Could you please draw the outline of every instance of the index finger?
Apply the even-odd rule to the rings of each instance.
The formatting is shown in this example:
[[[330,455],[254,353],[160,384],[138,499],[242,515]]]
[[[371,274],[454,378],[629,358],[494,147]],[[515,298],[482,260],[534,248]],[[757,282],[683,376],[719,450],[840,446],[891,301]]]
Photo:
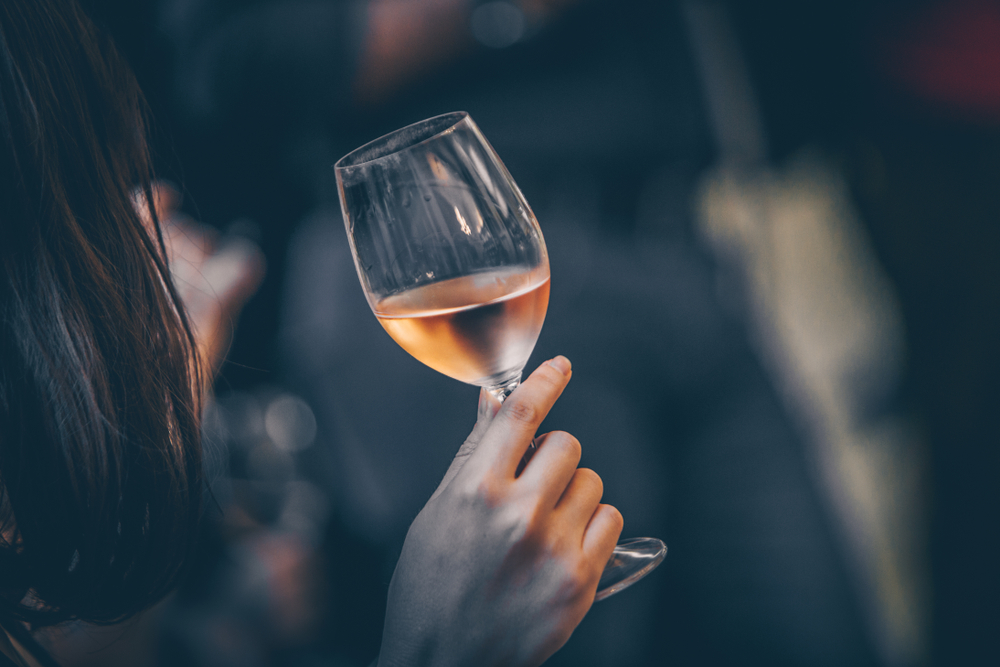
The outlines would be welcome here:
[[[562,356],[558,356],[540,366],[507,398],[483,437],[473,457],[467,465],[473,465],[477,468],[487,467],[497,472],[503,477],[513,479],[518,465],[540,425],[570,380],[573,370],[568,359]]]

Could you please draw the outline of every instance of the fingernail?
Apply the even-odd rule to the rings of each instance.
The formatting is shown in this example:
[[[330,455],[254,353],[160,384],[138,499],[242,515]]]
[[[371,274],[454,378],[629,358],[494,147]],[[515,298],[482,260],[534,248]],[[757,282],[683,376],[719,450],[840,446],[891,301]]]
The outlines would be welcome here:
[[[554,368],[564,375],[569,375],[572,369],[571,362],[564,356],[560,355],[548,361],[547,364]]]

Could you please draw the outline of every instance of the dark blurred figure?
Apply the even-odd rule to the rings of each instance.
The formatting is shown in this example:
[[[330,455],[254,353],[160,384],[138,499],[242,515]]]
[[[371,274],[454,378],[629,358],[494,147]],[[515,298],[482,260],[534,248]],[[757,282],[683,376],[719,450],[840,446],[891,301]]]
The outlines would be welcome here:
[[[734,6],[775,157],[781,158],[806,143],[821,142],[841,159],[880,258],[898,288],[909,339],[909,359],[902,398],[907,410],[919,415],[930,445],[932,604],[931,648],[933,664],[991,664],[999,658],[995,633],[1000,621],[1000,571],[1000,533],[995,528],[1000,501],[1000,455],[997,421],[1000,321],[1000,269],[996,259],[1000,250],[1000,167],[1000,4],[986,0],[801,4],[776,1]]]

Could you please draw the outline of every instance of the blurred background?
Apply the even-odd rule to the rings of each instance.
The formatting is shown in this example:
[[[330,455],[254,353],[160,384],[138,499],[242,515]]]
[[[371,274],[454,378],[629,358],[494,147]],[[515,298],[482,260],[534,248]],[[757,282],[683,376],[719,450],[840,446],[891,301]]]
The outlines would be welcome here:
[[[154,113],[159,174],[177,187],[179,211],[225,241],[257,244],[267,273],[240,316],[205,422],[215,501],[199,560],[184,588],[108,647],[85,651],[75,664],[365,666],[377,655],[386,591],[405,533],[474,423],[477,391],[424,368],[393,343],[371,315],[355,276],[340,215],[332,164],[346,152],[393,129],[445,111],[469,110],[518,182],[545,232],[552,266],[551,307],[530,367],[560,352],[574,361],[575,379],[543,428],[571,430],[626,522],[624,536],[658,535],[670,548],[665,564],[634,588],[596,605],[551,665],[995,665],[1000,595],[1000,451],[997,424],[1000,318],[1000,2],[989,0],[829,1],[583,0],[84,0],[92,15],[110,30],[136,70]],[[82,629],[65,641],[93,641]]]

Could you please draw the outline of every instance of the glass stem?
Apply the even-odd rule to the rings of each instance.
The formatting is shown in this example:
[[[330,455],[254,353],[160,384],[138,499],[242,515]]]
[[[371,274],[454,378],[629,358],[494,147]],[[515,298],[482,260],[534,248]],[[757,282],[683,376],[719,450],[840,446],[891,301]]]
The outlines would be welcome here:
[[[486,391],[496,398],[501,405],[506,399],[520,384],[522,376],[519,372],[517,375],[505,382],[493,386],[485,387]]]

